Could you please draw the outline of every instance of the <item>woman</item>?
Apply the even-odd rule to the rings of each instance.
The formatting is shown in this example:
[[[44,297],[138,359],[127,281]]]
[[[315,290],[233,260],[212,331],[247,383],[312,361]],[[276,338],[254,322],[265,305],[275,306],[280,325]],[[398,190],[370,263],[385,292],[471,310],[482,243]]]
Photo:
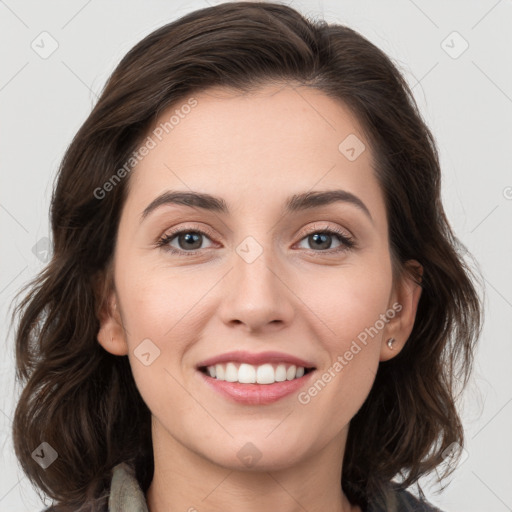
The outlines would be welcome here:
[[[195,11],[151,33],[126,55],[111,76],[99,100],[65,154],[52,200],[53,258],[17,308],[17,378],[25,385],[14,415],[15,452],[31,481],[54,500],[53,511],[280,510],[378,511],[437,510],[406,490],[423,476],[445,465],[443,479],[453,471],[465,438],[454,400],[468,380],[481,323],[481,303],[441,204],[439,161],[433,137],[423,122],[408,86],[386,54],[348,27],[310,21],[286,5],[240,1]]]

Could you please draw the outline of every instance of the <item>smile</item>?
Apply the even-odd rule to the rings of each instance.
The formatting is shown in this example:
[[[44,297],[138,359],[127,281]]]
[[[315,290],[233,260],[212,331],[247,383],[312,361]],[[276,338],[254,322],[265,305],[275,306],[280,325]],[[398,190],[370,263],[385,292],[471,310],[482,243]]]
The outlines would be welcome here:
[[[217,380],[229,382],[237,382],[243,384],[261,384],[266,385],[273,384],[277,382],[291,381],[302,377],[314,369],[284,363],[276,364],[266,363],[258,366],[246,363],[228,362],[199,368],[202,372]]]
[[[256,367],[249,365],[240,364],[242,371],[242,376],[240,377],[240,368],[228,369],[229,362],[225,365],[220,364],[220,371],[231,372],[237,379],[232,381],[222,380],[216,376],[210,376],[206,367],[201,368],[195,373],[209,388],[228,400],[245,405],[265,405],[273,403],[290,395],[299,393],[301,389],[310,383],[317,370],[313,368],[295,367],[295,369],[291,366],[286,369],[286,374],[294,372],[295,374],[290,380],[286,379],[282,381],[274,380],[282,377],[284,370],[278,368],[282,365],[278,365],[275,369],[270,365],[263,365]],[[255,383],[244,383],[239,381],[240,378],[244,381],[244,371],[253,376],[261,367],[265,367],[261,371],[262,379],[266,374],[267,384]],[[213,367],[217,373],[217,364]],[[272,379],[272,383],[268,382]]]

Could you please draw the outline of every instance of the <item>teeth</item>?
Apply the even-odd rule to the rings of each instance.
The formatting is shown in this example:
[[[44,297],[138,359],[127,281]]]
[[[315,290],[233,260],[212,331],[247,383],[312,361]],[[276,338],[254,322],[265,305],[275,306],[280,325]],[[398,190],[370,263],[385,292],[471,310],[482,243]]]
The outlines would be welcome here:
[[[271,384],[302,377],[305,372],[305,368],[292,365],[286,365],[282,363],[274,365],[268,363],[258,366],[245,363],[239,363],[229,362],[207,367],[207,373],[210,377],[229,382],[268,384]]]
[[[238,371],[236,366],[232,363],[227,363],[225,372],[224,379],[225,380],[229,382],[234,382],[238,380]]]

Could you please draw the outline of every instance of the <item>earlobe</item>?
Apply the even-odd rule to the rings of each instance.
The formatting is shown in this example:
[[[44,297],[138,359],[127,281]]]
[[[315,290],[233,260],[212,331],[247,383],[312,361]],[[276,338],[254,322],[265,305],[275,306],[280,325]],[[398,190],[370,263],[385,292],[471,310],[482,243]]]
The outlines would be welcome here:
[[[112,334],[109,334],[104,330],[100,328],[97,337],[98,341],[106,351],[114,355],[122,356],[128,354],[128,347],[124,337],[116,337]]]
[[[412,331],[415,322],[418,305],[422,291],[421,283],[423,272],[423,268],[420,263],[415,260],[410,260],[405,264],[410,270],[410,272],[404,272],[393,293],[391,299],[393,305],[393,309],[397,312],[396,316],[390,320],[386,327],[383,338],[380,357],[380,361],[386,361],[394,357],[401,351],[408,339]]]
[[[396,342],[395,338],[389,338],[386,343],[387,345],[390,350],[394,350],[393,344]]]
[[[128,348],[120,314],[117,307],[117,301],[114,296],[112,299],[106,302],[106,306],[100,312],[100,327],[97,335],[97,339],[101,346],[109,353],[120,356],[128,354]]]

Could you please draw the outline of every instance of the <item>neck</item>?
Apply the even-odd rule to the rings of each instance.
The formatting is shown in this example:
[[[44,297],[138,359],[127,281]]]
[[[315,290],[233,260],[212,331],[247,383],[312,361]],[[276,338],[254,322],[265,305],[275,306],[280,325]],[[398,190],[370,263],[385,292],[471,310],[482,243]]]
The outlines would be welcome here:
[[[171,511],[204,512],[221,510],[225,512],[276,510],[283,512],[299,512],[321,510],[325,512],[360,512],[359,507],[352,506],[341,488],[342,461],[348,426],[318,452],[302,458],[293,464],[280,465],[276,462],[264,464],[263,456],[253,468],[245,468],[237,458],[231,465],[221,465],[189,449],[172,437],[158,423],[153,422],[154,476],[146,495],[149,512],[166,512]]]

